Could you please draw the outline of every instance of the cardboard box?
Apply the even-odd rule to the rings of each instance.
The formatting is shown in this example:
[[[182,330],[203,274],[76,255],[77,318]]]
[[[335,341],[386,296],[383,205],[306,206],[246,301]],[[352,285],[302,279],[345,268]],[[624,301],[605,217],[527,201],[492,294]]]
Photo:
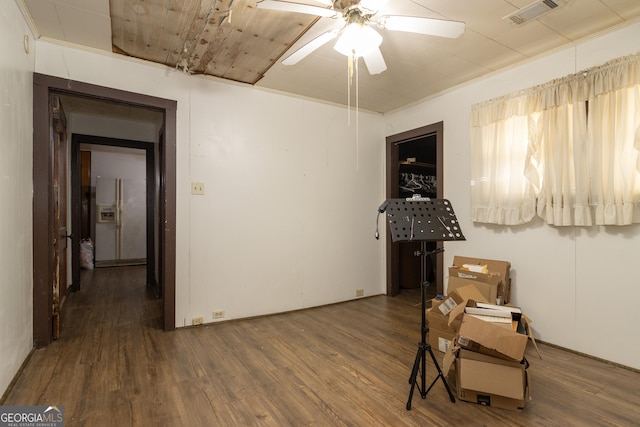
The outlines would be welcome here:
[[[497,286],[503,279],[502,274],[489,273],[487,274],[470,271],[463,269],[459,266],[455,266],[449,267],[449,278],[453,277],[486,283],[492,284]]]
[[[448,281],[447,292],[451,292],[456,290],[462,287],[470,285],[474,285],[482,294],[486,300],[493,304],[496,304],[498,295],[498,283],[492,283],[482,282],[474,280],[462,278],[450,275]],[[493,277],[497,279],[499,277],[495,276]]]
[[[523,359],[529,336],[503,328],[481,320],[463,313],[462,321],[459,330],[457,341],[458,345],[463,348],[495,357],[515,362],[519,362]]]
[[[456,358],[456,386],[459,399],[488,406],[510,409],[519,409],[524,408],[528,390],[528,377],[527,370],[528,364],[525,359],[520,363],[510,362],[500,359],[460,349]]]
[[[522,321],[522,310],[518,307],[506,305],[498,305],[482,303],[476,303],[476,307],[465,307],[465,313],[469,314],[480,319],[511,330],[519,332],[527,335],[526,326]]]
[[[459,329],[462,317],[460,316],[467,304],[471,304],[475,305],[476,300],[486,302],[482,294],[472,285],[460,288],[451,293],[443,300],[431,299],[431,307],[425,311],[429,329],[429,343],[432,347],[445,353]]]
[[[451,324],[456,319],[458,315],[464,312],[464,307],[471,301],[478,301],[487,303],[488,302],[482,294],[474,285],[470,284],[470,285],[465,286],[448,293],[447,297],[436,307],[442,315],[448,316],[449,320],[448,323]]]
[[[450,332],[437,329],[430,328],[428,334],[428,341],[432,348],[444,353],[446,353],[453,341],[455,337],[455,333]]]
[[[457,332],[460,326],[461,318],[460,318],[450,323],[448,315],[442,314],[439,307],[445,300],[432,299],[431,302],[431,308],[427,310],[426,315],[429,330],[428,335],[428,340],[431,347],[440,351],[446,352]]]
[[[428,325],[430,329],[436,329],[450,332],[451,333],[455,333],[458,331],[453,326],[449,324],[449,316],[444,314],[440,311],[439,306],[445,301],[443,300],[432,299],[431,302],[431,308],[427,309],[426,313],[427,317]],[[459,321],[458,324],[459,327]]]
[[[509,274],[511,266],[510,262],[505,261],[477,258],[458,256],[454,256],[453,262],[453,266],[461,266],[465,264],[480,265],[487,265],[490,274],[497,274],[504,280],[509,278]]]
[[[511,283],[510,272],[511,266],[510,262],[505,261],[458,256],[455,256],[453,260],[453,267],[449,269],[450,280],[453,272],[453,277],[465,278],[481,282],[490,283],[495,283],[496,275],[499,279],[497,286],[497,296],[501,298],[501,303],[508,303],[510,300],[510,291]],[[479,273],[461,270],[458,268],[466,264],[480,266],[487,265],[488,274]],[[495,303],[495,300],[490,300],[491,303]],[[468,277],[472,275],[475,277]]]

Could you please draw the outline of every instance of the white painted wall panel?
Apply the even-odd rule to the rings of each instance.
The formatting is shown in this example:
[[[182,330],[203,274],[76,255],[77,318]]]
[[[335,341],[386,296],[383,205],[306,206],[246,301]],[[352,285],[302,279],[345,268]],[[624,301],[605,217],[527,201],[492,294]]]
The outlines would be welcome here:
[[[32,229],[32,170],[33,96],[32,81],[35,45],[32,35],[14,1],[7,1],[0,8],[0,103],[0,296],[0,395],[4,392],[33,346],[32,296],[33,292]],[[30,51],[26,53],[24,47],[24,35],[29,37]]]
[[[153,123],[111,118],[89,114],[74,113],[70,114],[69,127],[69,133],[125,139],[136,141],[156,143],[158,140],[158,132]]]

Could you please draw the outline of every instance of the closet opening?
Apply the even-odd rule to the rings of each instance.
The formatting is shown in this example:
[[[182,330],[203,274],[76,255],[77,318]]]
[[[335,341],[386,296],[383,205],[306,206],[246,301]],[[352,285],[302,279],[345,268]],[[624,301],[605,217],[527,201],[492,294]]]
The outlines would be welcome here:
[[[434,124],[386,137],[386,198],[409,198],[417,194],[423,197],[436,198],[443,198],[443,122]],[[387,257],[387,295],[392,296],[400,294],[403,289],[415,289],[420,287],[420,257],[413,253],[420,250],[420,242],[393,242],[388,234],[386,243]],[[443,292],[443,257],[441,253],[427,259],[427,280],[429,284],[426,290],[428,299]],[[443,246],[442,242],[427,242],[427,252]]]

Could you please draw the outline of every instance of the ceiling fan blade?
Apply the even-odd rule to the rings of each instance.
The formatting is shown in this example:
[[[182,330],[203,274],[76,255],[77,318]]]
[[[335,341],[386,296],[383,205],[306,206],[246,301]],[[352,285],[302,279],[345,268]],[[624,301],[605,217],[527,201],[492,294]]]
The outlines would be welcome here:
[[[443,20],[421,17],[387,15],[381,17],[377,20],[377,24],[382,28],[394,31],[402,31],[451,38],[456,38],[463,34],[465,30],[465,25],[463,22]]]
[[[297,63],[304,58],[319,48],[333,39],[337,36],[338,32],[337,30],[332,30],[322,34],[309,42],[283,60],[282,63],[286,65],[293,65]]]
[[[264,0],[257,3],[257,8],[279,11],[303,13],[317,16],[334,18],[341,15],[334,10],[321,7],[298,3],[274,0]]]
[[[387,67],[381,52],[379,48],[371,50],[368,54],[362,56],[369,72],[372,75],[379,74],[385,71]]]

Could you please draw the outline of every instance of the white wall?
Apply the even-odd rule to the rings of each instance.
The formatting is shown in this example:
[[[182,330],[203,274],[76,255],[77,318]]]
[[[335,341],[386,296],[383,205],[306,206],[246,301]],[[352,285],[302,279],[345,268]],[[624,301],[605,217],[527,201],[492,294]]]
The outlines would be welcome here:
[[[158,130],[152,122],[144,122],[133,120],[119,119],[112,117],[99,116],[94,114],[72,113],[68,121],[69,126],[68,131],[70,137],[72,133],[114,138],[125,139],[136,141],[156,143],[158,140]]]
[[[444,120],[444,195],[451,200],[467,240],[463,242],[445,243],[445,265],[450,265],[454,255],[461,255],[506,260],[512,263],[514,304],[521,306],[534,321],[532,325],[536,338],[555,344],[636,368],[640,368],[640,343],[637,339],[640,313],[636,306],[640,296],[635,262],[640,251],[640,225],[621,227],[552,227],[538,220],[526,225],[514,227],[473,224],[470,220],[470,193],[469,120],[471,106],[476,103],[539,84],[603,63],[611,59],[640,51],[640,22],[555,52],[504,72],[498,73],[385,117],[388,135]]]
[[[31,33],[15,3],[11,1],[2,3],[0,10],[0,94],[0,327],[0,396],[4,391],[33,347],[32,308],[33,279],[32,272],[32,169],[32,127],[33,119],[32,100],[33,96],[32,83],[35,44]],[[24,35],[29,37],[30,51],[26,54],[24,46]]]
[[[98,146],[92,146],[91,151],[91,186],[95,187],[97,177],[108,178],[118,178],[136,180],[146,180],[146,152],[141,149],[135,149],[122,147]]]
[[[44,41],[39,41],[35,68],[36,72],[129,91],[177,100],[177,217],[176,326],[190,325],[193,317],[203,317],[205,322],[213,322],[212,311],[225,310],[227,319],[285,311],[353,299],[357,289],[364,289],[364,296],[384,293],[383,244],[373,238],[375,212],[383,197],[384,142],[381,116],[360,113],[359,142],[356,138],[355,125],[347,126],[347,109],[264,91],[247,86],[188,76],[180,72],[114,55],[84,51]],[[190,182],[205,182],[205,196],[190,195]]]

